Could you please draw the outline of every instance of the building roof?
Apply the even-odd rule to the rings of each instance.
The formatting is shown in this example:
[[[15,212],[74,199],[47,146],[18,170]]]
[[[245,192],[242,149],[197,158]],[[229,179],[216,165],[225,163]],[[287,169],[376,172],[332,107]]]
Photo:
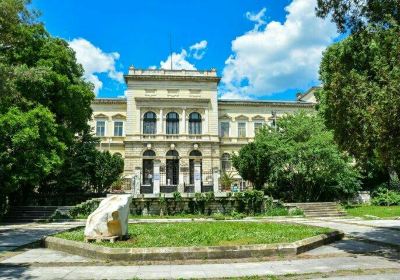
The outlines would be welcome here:
[[[124,77],[126,84],[129,80],[152,81],[156,80],[159,81],[211,81],[219,83],[221,78],[217,76],[216,69],[206,70],[179,70],[157,69],[137,69],[133,67],[130,67],[128,73]]]
[[[311,107],[315,105],[315,104],[310,102],[298,101],[289,101],[269,100],[235,100],[223,99],[219,99],[218,102],[219,105],[225,105],[246,106],[253,105],[260,106],[264,106],[268,105],[275,106],[292,106]]]
[[[95,98],[93,102],[91,103],[96,104],[126,104],[127,100],[126,98]]]

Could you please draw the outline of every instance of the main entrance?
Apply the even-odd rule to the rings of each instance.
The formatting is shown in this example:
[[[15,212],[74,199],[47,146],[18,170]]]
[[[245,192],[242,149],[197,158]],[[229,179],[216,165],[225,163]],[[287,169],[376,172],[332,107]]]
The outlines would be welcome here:
[[[166,154],[166,184],[169,185],[178,185],[179,183],[179,153],[175,150],[169,150]]]
[[[194,150],[190,152],[189,157],[189,182],[191,186],[192,184],[193,186],[195,177],[194,166],[195,160],[199,160],[200,162],[200,181],[202,178],[201,179],[202,173],[202,162],[201,160],[202,154],[201,152],[197,150]]]
[[[151,150],[146,150],[143,154],[143,185],[153,185],[154,168],[154,164],[155,152]]]

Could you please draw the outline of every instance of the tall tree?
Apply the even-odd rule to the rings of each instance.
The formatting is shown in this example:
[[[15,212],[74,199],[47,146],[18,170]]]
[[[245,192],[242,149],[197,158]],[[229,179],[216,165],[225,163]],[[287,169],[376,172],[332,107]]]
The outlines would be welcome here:
[[[335,22],[340,32],[345,33],[349,31],[353,33],[365,28],[369,24],[378,24],[386,26],[390,26],[394,23],[400,24],[400,4],[399,0],[317,0],[317,6],[316,11],[318,16],[325,18],[331,16],[333,22]]]
[[[372,162],[378,162],[393,175],[400,174],[400,122],[400,69],[400,28],[398,24],[388,28],[384,26],[371,26],[328,48],[323,57],[320,70],[320,77],[324,88],[317,94],[320,102],[320,110],[325,117],[327,125],[334,130],[335,138],[341,147],[355,157],[360,164],[367,166]]]
[[[59,167],[62,163],[62,153],[66,146],[56,137],[57,127],[53,115],[50,111],[42,106],[39,106],[27,112],[23,112],[15,107],[11,108],[6,114],[0,115],[0,197],[0,214],[2,213],[6,204],[5,198],[11,193],[22,189],[30,191],[34,187],[40,182],[42,178],[48,175]]]
[[[82,140],[78,138],[89,131],[88,122],[92,115],[91,102],[94,98],[93,85],[84,80],[82,66],[77,63],[74,52],[63,39],[52,37],[46,30],[43,24],[37,20],[37,12],[28,9],[29,0],[0,0],[0,116],[5,124],[14,112],[22,120],[31,120],[34,113],[41,120],[47,115],[50,127],[44,122],[32,123],[32,129],[39,132],[40,141],[33,138],[26,146],[26,162],[22,161],[24,146],[19,147],[19,155],[9,154],[13,149],[5,145],[0,145],[0,155],[10,155],[0,160],[0,168],[4,181],[0,180],[2,186],[7,185],[7,189],[16,190],[23,186],[27,191],[40,190],[39,186],[48,186],[50,181],[54,183],[59,187],[65,178],[65,167],[68,163],[75,162],[84,165],[89,165],[74,158],[85,151],[73,151],[77,149],[86,149],[84,144],[81,148],[78,143]],[[26,128],[22,128],[20,133],[17,128],[13,129],[8,124],[0,127],[0,134],[5,139],[15,139],[16,135],[20,135],[26,132],[28,135],[20,139],[30,139],[29,123]],[[31,159],[38,159],[38,166],[36,172],[40,179],[20,180],[15,178],[24,178],[17,173],[22,169],[30,173],[35,168],[29,165]],[[50,155],[43,149],[44,137],[49,137],[48,141],[58,142],[64,149],[53,149],[49,142]],[[96,144],[92,143],[90,149],[94,150]],[[22,156],[13,160],[13,156]],[[9,160],[14,162],[11,167]],[[82,165],[80,170],[86,170]],[[55,160],[55,151],[58,160]]]

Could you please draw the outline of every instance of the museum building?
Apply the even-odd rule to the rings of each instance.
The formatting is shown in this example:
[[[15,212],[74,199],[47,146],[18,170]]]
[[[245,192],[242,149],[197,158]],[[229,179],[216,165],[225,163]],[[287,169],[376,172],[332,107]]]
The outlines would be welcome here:
[[[314,111],[316,100],[314,96],[315,87],[303,94],[298,94],[296,101],[227,100],[218,98],[218,84],[220,79],[214,69],[208,71],[180,70],[136,69],[130,66],[128,74],[124,76],[127,87],[124,98],[96,98],[92,104],[93,116],[90,124],[100,140],[98,148],[102,150],[108,150],[112,153],[119,153],[124,159],[124,168],[125,188],[136,193],[169,193],[177,191],[187,193],[212,191],[217,192],[222,191],[219,182],[220,175],[225,171],[237,179],[237,185],[241,190],[249,185],[236,173],[231,164],[230,157],[244,145],[252,141],[258,129],[265,125],[274,128],[282,115],[301,110]]]

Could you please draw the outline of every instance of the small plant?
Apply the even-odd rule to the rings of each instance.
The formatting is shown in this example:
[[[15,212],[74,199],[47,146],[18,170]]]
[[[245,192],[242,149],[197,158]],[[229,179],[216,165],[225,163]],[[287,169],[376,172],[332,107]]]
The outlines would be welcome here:
[[[166,209],[165,210],[166,206],[166,201],[167,203],[165,196],[166,195],[159,194],[159,204],[160,212],[160,216],[164,216],[164,213]]]
[[[220,183],[223,190],[230,190],[232,185],[235,181],[234,176],[233,178],[232,172],[223,172],[222,176],[220,178]]]
[[[236,212],[238,211],[233,210],[231,213],[232,218],[237,219],[244,219],[242,218],[246,217],[246,215],[242,213]]]
[[[289,215],[294,216],[304,216],[304,214],[303,210],[302,210],[299,208],[293,208],[295,209],[291,209],[289,212]]]
[[[226,216],[221,213],[214,213],[211,217],[216,220],[225,220],[226,218]]]

